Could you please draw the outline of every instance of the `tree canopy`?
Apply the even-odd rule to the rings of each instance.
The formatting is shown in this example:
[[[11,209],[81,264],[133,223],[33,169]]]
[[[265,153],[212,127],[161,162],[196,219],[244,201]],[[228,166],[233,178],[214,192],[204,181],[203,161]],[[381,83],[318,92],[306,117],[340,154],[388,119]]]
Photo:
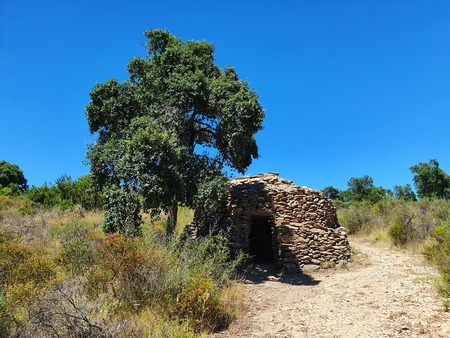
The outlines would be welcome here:
[[[105,190],[105,227],[107,231],[121,231],[133,234],[140,225],[139,210],[165,210],[174,217],[178,203],[194,206],[206,200],[207,191],[216,192],[222,189],[212,189],[209,185],[217,185],[224,180],[214,178],[222,176],[224,167],[233,168],[242,174],[258,155],[258,150],[255,135],[262,127],[264,113],[255,91],[251,89],[246,81],[240,80],[233,67],[222,69],[214,64],[214,45],[204,41],[182,41],[165,30],[158,30],[144,32],[148,39],[147,56],[143,58],[135,57],[128,64],[129,79],[123,82],[111,79],[102,84],[97,84],[91,91],[86,111],[90,132],[98,136],[97,141],[89,147],[87,157],[91,165],[92,178],[97,186]],[[169,228],[175,226],[173,218],[169,222]]]
[[[11,183],[17,185],[20,190],[23,190],[27,188],[27,181],[24,176],[23,172],[18,165],[12,164],[4,160],[0,161],[0,186],[5,187],[10,187]]]
[[[388,197],[392,196],[392,192],[388,189],[384,189],[383,187],[377,187],[373,184],[373,180],[370,176],[366,175],[362,177],[351,177],[347,183],[348,189],[344,190],[340,190],[332,186],[328,186],[322,190],[327,198],[332,199],[338,200],[349,203],[354,202],[368,201],[374,203],[378,202]]]
[[[336,188],[332,186],[328,186],[323,189],[323,192],[328,199],[339,199],[340,192],[339,189]]]
[[[413,182],[417,190],[417,193],[420,198],[443,198],[447,199],[450,198],[450,177],[443,169],[439,168],[439,164],[436,159],[432,159],[427,163],[420,162],[419,164],[410,167],[411,172],[414,174]]]
[[[411,188],[410,184],[407,184],[403,186],[401,185],[395,185],[394,188],[394,194],[395,198],[400,199],[402,199],[406,201],[415,201],[417,200],[415,192]]]

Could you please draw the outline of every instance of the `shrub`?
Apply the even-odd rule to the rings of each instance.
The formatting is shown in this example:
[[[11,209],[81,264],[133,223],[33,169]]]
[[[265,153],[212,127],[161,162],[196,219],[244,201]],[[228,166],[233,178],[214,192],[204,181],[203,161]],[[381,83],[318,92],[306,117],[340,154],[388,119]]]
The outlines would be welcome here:
[[[99,244],[96,250],[96,263],[95,268],[90,271],[88,278],[88,291],[91,296],[95,298],[102,293],[109,293],[111,298],[119,301],[122,308],[129,309],[134,309],[141,308],[146,305],[157,299],[159,300],[167,298],[167,283],[163,282],[172,267],[171,257],[166,250],[146,247],[143,242],[142,238],[130,238],[120,234],[110,234]]]
[[[110,234],[98,245],[97,250],[96,265],[90,276],[91,286],[95,288],[94,281],[97,283],[99,288],[97,292],[111,291],[113,297],[125,302],[128,306],[136,301],[136,290],[140,285],[139,276],[139,272],[142,266],[145,262],[145,257],[142,251],[138,250],[135,239],[127,237],[121,234]]]
[[[21,204],[24,197],[15,198],[0,196],[10,204],[0,206],[8,212],[7,227],[12,231],[5,231],[0,226],[0,337],[15,336],[19,337],[44,336],[143,336],[148,332],[149,336],[197,337],[202,330],[211,330],[229,323],[238,311],[233,305],[236,294],[230,291],[228,280],[235,275],[235,270],[242,260],[241,256],[231,261],[225,237],[213,236],[196,241],[188,240],[181,242],[174,237],[166,238],[145,226],[142,236],[128,237],[124,234],[105,234],[98,229],[100,213],[87,213],[80,209],[63,210],[59,208],[51,210],[38,210],[35,215],[25,217],[18,212],[16,207]],[[151,323],[137,323],[136,319],[150,310],[157,318]],[[192,305],[188,304],[189,296],[200,301]],[[184,315],[191,312],[195,313],[194,318]],[[181,313],[175,308],[182,303]],[[200,307],[202,298],[206,303]],[[186,211],[186,219],[190,216]]]
[[[35,304],[30,312],[30,319],[23,331],[30,336],[49,337],[135,337],[142,336],[142,333],[126,320],[117,320],[112,323],[104,307],[102,298],[91,300],[87,298],[84,292],[84,280],[79,278],[69,281],[55,284],[52,288],[48,290],[42,298]]]
[[[88,236],[88,226],[80,221],[73,221],[62,228],[59,233],[59,236],[61,240],[62,250],[60,257],[60,261],[65,269],[73,275],[78,275],[87,271],[94,262],[94,245]]]
[[[16,330],[24,325],[28,319],[28,311],[31,305],[34,301],[53,281],[56,274],[56,269],[53,261],[49,255],[41,248],[37,248],[29,247],[21,243],[11,234],[3,230],[0,230],[0,332],[3,336],[7,336],[9,331]]]
[[[434,229],[436,230],[432,234],[432,238],[434,238],[434,242],[425,246],[424,250],[424,254],[431,262],[437,266],[440,272],[441,276],[440,281],[438,285],[438,292],[442,295],[447,303],[450,299],[450,223],[444,223]]]
[[[365,203],[354,203],[347,208],[339,209],[339,219],[341,224],[347,229],[349,234],[368,233],[375,229],[383,226],[383,222],[382,217],[378,214],[376,209],[372,205]]]
[[[388,229],[388,233],[394,244],[395,245],[405,245],[414,238],[414,229],[412,225],[414,214],[410,212],[406,204],[402,204],[402,205],[396,208],[392,213],[390,225]]]
[[[174,314],[181,322],[186,322],[194,328],[197,332],[204,330],[212,331],[218,328],[223,327],[226,323],[226,317],[220,305],[219,294],[217,286],[212,279],[207,277],[204,272],[200,272],[192,277],[192,278],[177,296],[177,301]]]
[[[36,203],[41,205],[46,208],[51,208],[61,203],[61,198],[59,190],[56,186],[49,185],[46,183],[39,187],[33,186],[29,189],[25,193],[28,198],[32,201]]]
[[[392,226],[388,229],[388,233],[393,242],[395,246],[403,245],[407,244],[409,235],[408,229],[410,227],[408,223],[398,222],[400,223],[395,223],[391,225]]]

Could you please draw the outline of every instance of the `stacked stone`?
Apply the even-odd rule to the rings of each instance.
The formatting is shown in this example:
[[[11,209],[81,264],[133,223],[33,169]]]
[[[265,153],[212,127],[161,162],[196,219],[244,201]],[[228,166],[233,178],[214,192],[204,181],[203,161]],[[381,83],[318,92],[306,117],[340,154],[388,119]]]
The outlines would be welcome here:
[[[345,230],[339,226],[335,208],[322,192],[304,187],[295,186],[291,181],[280,178],[277,173],[268,173],[255,176],[248,176],[234,179],[230,183],[230,194],[225,208],[216,215],[216,220],[220,220],[222,228],[228,231],[230,242],[230,247],[234,250],[250,251],[250,235],[252,219],[259,218],[267,218],[273,223],[272,232],[273,250],[280,265],[287,271],[295,271],[316,269],[324,265],[337,264],[350,258],[350,249]],[[200,223],[197,216],[192,225]]]

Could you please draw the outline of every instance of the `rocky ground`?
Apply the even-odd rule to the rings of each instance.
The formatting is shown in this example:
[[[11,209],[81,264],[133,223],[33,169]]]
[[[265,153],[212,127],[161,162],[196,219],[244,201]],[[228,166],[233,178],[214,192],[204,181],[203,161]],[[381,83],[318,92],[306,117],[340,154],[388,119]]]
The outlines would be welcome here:
[[[280,275],[268,265],[256,265],[245,281],[245,290],[247,297],[247,312],[227,330],[216,335],[218,337],[363,337],[450,337],[450,313],[444,311],[442,300],[438,298],[433,286],[437,274],[435,269],[425,264],[421,255],[413,255],[376,244],[371,244],[361,239],[354,238],[349,240],[356,252],[353,262],[341,267],[302,274]]]

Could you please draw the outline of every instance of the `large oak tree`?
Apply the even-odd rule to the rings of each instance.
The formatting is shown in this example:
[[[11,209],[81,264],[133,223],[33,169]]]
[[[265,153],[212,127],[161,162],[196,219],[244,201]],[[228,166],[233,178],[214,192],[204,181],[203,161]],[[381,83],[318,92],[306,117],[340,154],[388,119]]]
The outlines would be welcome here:
[[[255,135],[262,127],[264,114],[255,91],[251,89],[246,81],[240,80],[233,67],[221,69],[214,62],[214,45],[204,41],[182,41],[165,30],[150,30],[145,33],[148,39],[147,56],[143,58],[135,57],[128,63],[129,79],[123,82],[111,79],[102,84],[97,84],[90,92],[90,101],[86,109],[90,132],[98,136],[97,141],[90,145],[87,156],[95,184],[104,190],[105,202],[105,230],[134,234],[138,231],[140,223],[139,211],[144,210],[165,210],[169,213],[168,234],[172,232],[176,223],[176,214],[178,203],[192,206],[206,202],[205,191],[217,197],[221,189],[219,182],[224,182],[223,167],[231,167],[242,174],[258,155]]]

